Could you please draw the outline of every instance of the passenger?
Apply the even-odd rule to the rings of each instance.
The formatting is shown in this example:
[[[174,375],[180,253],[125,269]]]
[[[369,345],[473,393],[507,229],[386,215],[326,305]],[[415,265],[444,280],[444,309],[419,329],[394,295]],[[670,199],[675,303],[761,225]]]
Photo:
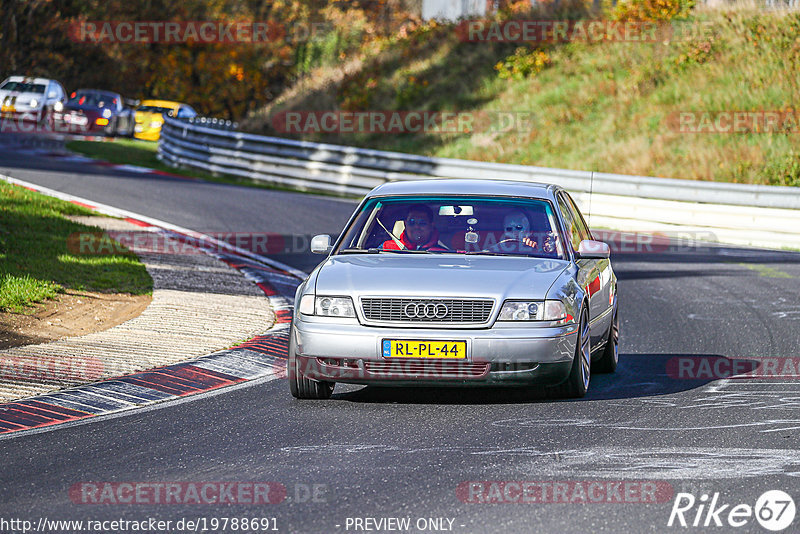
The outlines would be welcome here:
[[[385,241],[381,247],[385,250],[399,250],[403,249],[412,250],[447,251],[448,249],[439,239],[439,235],[437,230],[433,224],[433,211],[427,206],[420,203],[410,206],[406,217],[404,221],[405,229],[399,237],[400,244],[393,239]]]
[[[501,242],[515,247],[517,241],[521,246],[525,246],[536,249],[537,243],[532,237],[530,221],[525,213],[520,210],[514,210],[505,215],[503,224],[504,230],[503,237]]]

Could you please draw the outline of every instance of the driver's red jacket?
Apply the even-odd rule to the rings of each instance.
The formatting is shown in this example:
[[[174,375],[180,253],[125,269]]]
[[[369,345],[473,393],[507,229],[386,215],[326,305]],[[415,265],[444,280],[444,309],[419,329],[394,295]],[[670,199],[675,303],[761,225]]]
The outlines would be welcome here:
[[[406,235],[405,230],[399,237],[399,239],[408,250],[426,250],[442,252],[449,250],[439,240],[439,236],[438,231],[434,229],[428,242],[419,246],[416,246],[410,242]],[[382,246],[383,250],[401,250],[401,247],[392,239],[391,239],[384,242]]]

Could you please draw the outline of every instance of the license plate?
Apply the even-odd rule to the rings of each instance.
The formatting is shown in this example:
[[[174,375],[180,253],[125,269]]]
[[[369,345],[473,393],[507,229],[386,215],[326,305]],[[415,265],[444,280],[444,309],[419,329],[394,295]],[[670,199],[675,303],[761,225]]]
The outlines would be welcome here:
[[[382,352],[384,357],[389,358],[421,358],[444,359],[464,359],[467,357],[466,350],[466,341],[433,341],[411,340],[383,340],[382,345]]]

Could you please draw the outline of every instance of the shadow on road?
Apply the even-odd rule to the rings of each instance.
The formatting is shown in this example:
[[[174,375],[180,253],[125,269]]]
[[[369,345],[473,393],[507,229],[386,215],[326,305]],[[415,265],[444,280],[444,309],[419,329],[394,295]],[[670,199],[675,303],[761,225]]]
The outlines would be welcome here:
[[[716,372],[712,364],[710,374],[698,372],[700,362],[720,362],[726,365],[717,365],[716,369],[728,369],[744,365],[751,369],[758,366],[758,362],[750,360],[732,359],[717,355],[705,354],[621,354],[617,372],[612,374],[596,374],[592,376],[588,394],[583,399],[560,399],[549,396],[545,388],[538,386],[523,388],[497,388],[399,387],[395,388],[375,386],[369,386],[354,390],[342,391],[343,385],[337,386],[338,391],[332,398],[358,403],[443,404],[463,405],[476,404],[508,404],[538,402],[581,402],[666,395],[699,388],[722,376],[711,376]],[[678,369],[681,361],[690,363],[685,367],[693,370],[694,375],[703,378],[681,378]]]

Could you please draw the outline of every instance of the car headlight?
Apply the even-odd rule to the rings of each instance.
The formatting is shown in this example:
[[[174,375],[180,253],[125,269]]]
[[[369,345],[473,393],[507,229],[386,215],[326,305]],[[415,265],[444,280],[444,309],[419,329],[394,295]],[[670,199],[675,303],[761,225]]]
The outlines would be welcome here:
[[[543,301],[505,301],[498,317],[498,321],[539,321],[558,322],[558,324],[567,324],[575,321],[573,316],[567,313],[564,303],[559,300],[547,300]]]
[[[152,128],[159,128],[163,125],[163,121],[151,121],[150,126]]]
[[[63,111],[64,107],[62,102],[60,101],[56,101],[53,107],[54,111],[59,112]]]
[[[38,100],[37,100],[34,98],[29,101],[29,105],[31,108],[35,108],[38,107]]]
[[[300,313],[307,315],[313,315],[331,317],[338,317],[355,318],[355,311],[351,297],[316,296],[312,294],[306,294],[301,297],[299,309]]]
[[[106,118],[110,118],[112,114],[111,110],[109,109],[104,109],[102,113],[102,116]]]
[[[317,296],[315,302],[315,314],[320,316],[339,317],[355,317],[355,312],[351,297],[339,297]]]

